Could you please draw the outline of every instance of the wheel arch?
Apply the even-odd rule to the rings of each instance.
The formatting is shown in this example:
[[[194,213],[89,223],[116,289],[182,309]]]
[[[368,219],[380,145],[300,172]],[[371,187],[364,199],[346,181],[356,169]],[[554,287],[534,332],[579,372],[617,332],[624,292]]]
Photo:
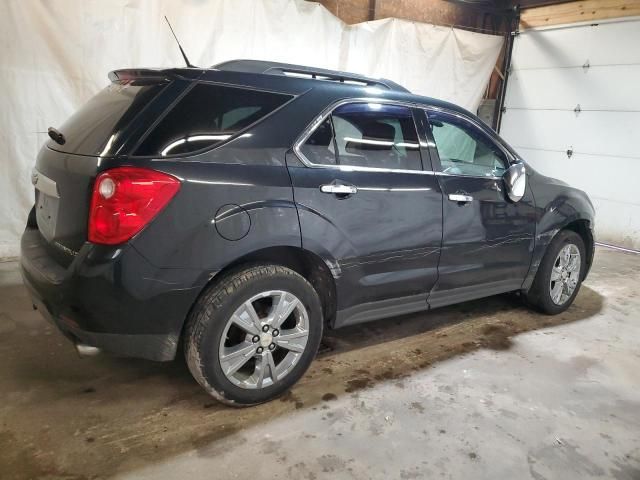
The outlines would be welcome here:
[[[532,286],[539,267],[543,260],[549,246],[559,233],[566,230],[572,231],[578,234],[582,239],[585,245],[586,253],[586,267],[582,276],[583,281],[586,277],[592,265],[595,247],[593,232],[593,220],[576,215],[562,223],[555,223],[554,228],[537,233],[536,238],[536,242],[529,271],[520,290],[528,291]]]
[[[560,230],[570,230],[580,235],[584,243],[586,251],[586,269],[583,271],[582,280],[586,278],[589,271],[592,265],[595,247],[591,222],[587,219],[578,219],[569,223],[563,228]]]
[[[202,294],[212,285],[221,281],[226,277],[250,265],[261,264],[275,264],[289,268],[304,277],[314,288],[319,295],[323,310],[323,315],[325,322],[325,326],[332,324],[336,314],[337,305],[335,280],[327,264],[316,254],[300,247],[290,246],[273,246],[260,249],[244,255],[230,262],[212,276],[204,286],[191,307],[181,327],[180,338],[181,343],[188,317]]]

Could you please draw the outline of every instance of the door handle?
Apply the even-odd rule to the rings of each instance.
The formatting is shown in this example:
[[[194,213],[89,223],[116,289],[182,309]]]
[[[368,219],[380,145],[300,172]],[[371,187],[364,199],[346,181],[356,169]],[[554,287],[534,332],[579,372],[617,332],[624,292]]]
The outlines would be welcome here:
[[[449,194],[448,196],[449,200],[457,202],[469,202],[473,201],[473,197],[469,195],[455,193],[457,194]]]
[[[332,194],[345,195],[349,195],[357,193],[357,187],[353,185],[335,184],[320,185],[320,191],[324,193]]]

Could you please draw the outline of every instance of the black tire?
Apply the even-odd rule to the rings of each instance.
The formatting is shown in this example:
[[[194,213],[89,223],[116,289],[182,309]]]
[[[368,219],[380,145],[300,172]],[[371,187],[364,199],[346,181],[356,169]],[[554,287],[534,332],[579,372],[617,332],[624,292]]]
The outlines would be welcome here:
[[[317,353],[321,341],[323,326],[323,317],[321,303],[317,293],[307,280],[295,272],[282,266],[261,264],[244,267],[228,274],[206,289],[195,304],[187,322],[184,338],[186,361],[193,376],[208,393],[218,400],[226,404],[238,407],[256,405],[273,399],[286,392],[306,371]],[[249,389],[236,385],[227,378],[222,369],[219,357],[220,343],[228,320],[243,303],[255,295],[269,290],[282,290],[291,293],[297,297],[306,309],[309,325],[309,333],[307,343],[299,359],[286,376],[263,388]]]
[[[565,311],[572,304],[580,289],[584,275],[586,264],[586,251],[584,242],[580,235],[573,231],[568,230],[564,230],[559,232],[548,246],[533,283],[529,291],[524,293],[527,304],[540,311],[547,314],[552,315],[558,314]],[[568,244],[574,244],[578,249],[580,253],[580,270],[578,282],[575,289],[572,294],[563,304],[559,305],[552,300],[550,283],[552,270],[559,252]]]

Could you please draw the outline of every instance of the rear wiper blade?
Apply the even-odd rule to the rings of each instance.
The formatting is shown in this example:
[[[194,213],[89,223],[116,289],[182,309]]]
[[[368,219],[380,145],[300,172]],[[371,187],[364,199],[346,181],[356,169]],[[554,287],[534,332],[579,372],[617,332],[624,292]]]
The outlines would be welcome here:
[[[63,134],[53,127],[49,127],[48,130],[48,136],[54,141],[60,145],[64,145],[66,142],[66,140]]]

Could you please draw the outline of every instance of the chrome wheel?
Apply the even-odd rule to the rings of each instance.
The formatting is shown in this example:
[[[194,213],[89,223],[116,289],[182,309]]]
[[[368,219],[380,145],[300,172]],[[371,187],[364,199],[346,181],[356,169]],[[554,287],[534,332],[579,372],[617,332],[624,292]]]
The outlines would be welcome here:
[[[560,251],[556,259],[552,268],[550,280],[550,295],[553,302],[557,305],[562,305],[566,303],[573,294],[578,284],[581,265],[581,259],[580,252],[577,246],[573,244],[566,244]]]
[[[305,350],[309,335],[309,320],[308,313],[300,300],[294,295],[285,291],[278,290],[259,293],[243,303],[227,321],[219,346],[219,359],[222,370],[227,379],[239,387],[250,389],[258,389],[270,386],[290,373],[299,360]]]

